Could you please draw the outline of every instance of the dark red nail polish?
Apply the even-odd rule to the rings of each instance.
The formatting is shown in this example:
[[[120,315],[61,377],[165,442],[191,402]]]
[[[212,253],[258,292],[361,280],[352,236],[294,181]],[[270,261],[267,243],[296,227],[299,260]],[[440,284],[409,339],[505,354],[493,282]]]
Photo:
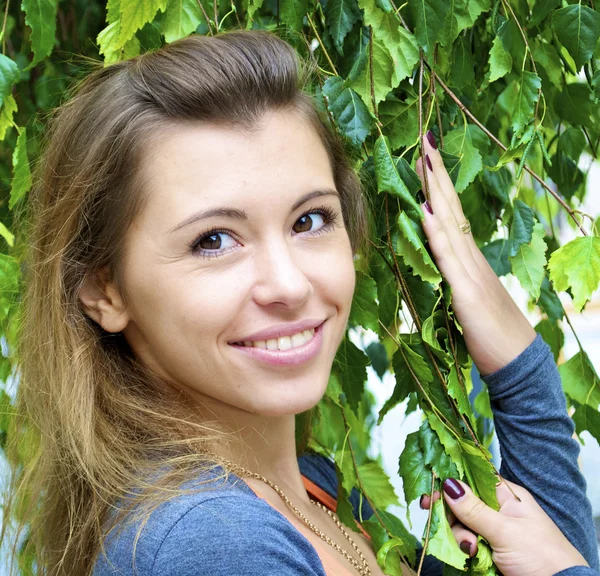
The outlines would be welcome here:
[[[437,149],[437,144],[433,133],[430,129],[426,134],[426,136],[431,146],[435,149]]]
[[[452,478],[448,478],[443,483],[443,490],[451,499],[456,500],[460,498],[466,494],[463,488],[458,482],[458,481]]]
[[[427,166],[431,172],[433,169],[431,161],[428,155],[426,155],[426,162]]]
[[[470,556],[471,556],[471,543],[468,541],[464,540],[459,545],[462,552]]]
[[[429,202],[430,201],[425,201],[425,207],[430,214],[433,215],[433,211]]]
[[[425,494],[423,494],[420,498],[419,505],[421,509],[424,509],[423,504],[423,500],[425,496]]]

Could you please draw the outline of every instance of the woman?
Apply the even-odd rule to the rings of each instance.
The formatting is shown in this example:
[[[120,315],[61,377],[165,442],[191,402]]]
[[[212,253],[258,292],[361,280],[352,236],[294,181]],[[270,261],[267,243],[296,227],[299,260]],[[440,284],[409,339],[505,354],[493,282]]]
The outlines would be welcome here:
[[[31,202],[34,218],[21,346],[20,406],[40,431],[40,450],[25,484],[41,504],[29,513],[39,563],[50,575],[322,574],[381,574],[367,538],[346,534],[326,508],[313,505],[309,494],[327,503],[332,467],[323,459],[297,460],[294,416],[315,406],[325,391],[334,355],[345,331],[354,285],[353,255],[363,242],[365,218],[360,186],[334,136],[299,86],[297,58],[290,46],[268,33],[234,32],[213,38],[193,37],[92,74],[56,115]],[[432,140],[426,149],[432,198],[423,223],[437,261],[454,290],[454,304],[471,354],[483,374],[514,376],[545,348],[489,268],[469,235],[459,231],[464,216]],[[519,550],[508,531],[491,532],[458,481],[443,484],[453,513],[491,541],[504,574],[578,574],[596,560],[589,535],[590,516],[581,477],[576,474],[570,484],[577,509],[572,544],[522,489],[520,505],[511,503],[494,517],[501,528],[520,516],[537,528],[520,536],[532,544],[540,534],[551,539],[543,545],[558,553],[548,560],[532,550],[513,567],[502,564],[505,551]],[[568,433],[544,440],[569,446],[559,463],[572,472],[577,454]],[[550,512],[565,503],[564,489],[550,497]],[[454,526],[461,543],[475,537],[460,524]],[[564,431],[567,418],[557,399],[554,407]],[[442,569],[431,562],[430,574]]]

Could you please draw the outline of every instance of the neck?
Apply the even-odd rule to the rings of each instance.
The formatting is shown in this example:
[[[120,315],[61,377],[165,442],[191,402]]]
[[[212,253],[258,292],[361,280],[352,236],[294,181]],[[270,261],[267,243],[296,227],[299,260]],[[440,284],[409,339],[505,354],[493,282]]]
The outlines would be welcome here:
[[[277,485],[284,491],[294,491],[290,495],[308,502],[308,498],[303,483],[297,460],[295,432],[295,415],[265,416],[253,414],[228,406],[220,406],[218,410],[211,406],[212,418],[217,416],[220,424],[231,435],[227,441],[216,441],[211,447],[211,451],[225,459],[252,472],[260,474]]]

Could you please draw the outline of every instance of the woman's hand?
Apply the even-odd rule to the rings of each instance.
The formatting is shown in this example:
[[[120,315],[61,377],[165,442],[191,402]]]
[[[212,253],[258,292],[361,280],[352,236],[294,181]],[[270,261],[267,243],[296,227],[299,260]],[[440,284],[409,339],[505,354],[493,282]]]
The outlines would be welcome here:
[[[495,488],[501,510],[496,511],[484,504],[467,485],[454,479],[448,479],[443,483],[444,497],[451,512],[450,521],[455,538],[465,553],[475,556],[477,549],[477,538],[473,532],[481,535],[488,541],[493,551],[493,560],[504,576],[551,576],[561,571],[574,566],[588,566],[582,555],[568,541],[527,490],[513,483],[504,481]],[[431,499],[426,495],[420,505],[425,508],[430,507]],[[433,500],[439,498],[439,492],[435,492]]]
[[[429,205],[423,203],[424,219],[422,223],[437,265],[452,288],[452,307],[461,326],[468,350],[481,375],[488,375],[505,366],[527,348],[535,338],[536,334],[529,322],[516,305],[496,275],[475,243],[471,233],[463,233],[459,227],[466,221],[459,198],[436,147],[433,135],[430,131],[425,139],[427,174],[430,194]],[[422,158],[418,158],[415,169],[424,183]]]

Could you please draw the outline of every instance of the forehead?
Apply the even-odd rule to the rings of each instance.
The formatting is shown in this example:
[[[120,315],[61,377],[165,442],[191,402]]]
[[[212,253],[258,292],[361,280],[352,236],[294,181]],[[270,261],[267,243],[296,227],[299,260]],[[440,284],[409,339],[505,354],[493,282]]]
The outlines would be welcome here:
[[[327,153],[315,129],[307,119],[292,111],[267,113],[252,131],[237,126],[197,123],[178,125],[162,131],[146,149],[141,162],[141,173],[148,204],[159,209],[181,202],[220,204],[258,199],[272,202],[305,193],[310,190],[325,187],[334,188],[332,170]]]

